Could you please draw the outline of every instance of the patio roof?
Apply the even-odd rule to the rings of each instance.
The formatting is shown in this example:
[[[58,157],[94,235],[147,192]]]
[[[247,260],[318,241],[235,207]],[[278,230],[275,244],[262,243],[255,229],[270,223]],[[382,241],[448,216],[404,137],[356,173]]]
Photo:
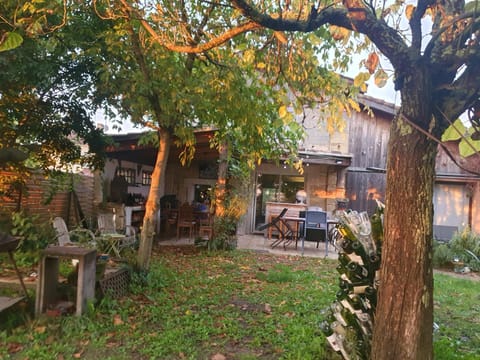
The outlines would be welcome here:
[[[133,133],[118,135],[111,135],[115,144],[106,148],[107,158],[116,159],[124,161],[129,161],[144,165],[154,166],[157,155],[157,148],[152,146],[138,145],[138,141],[145,133]],[[210,148],[210,140],[214,132],[213,130],[203,130],[195,132],[196,140],[196,146],[195,159],[200,160],[209,160],[218,158],[218,151],[214,148]],[[178,159],[182,149],[173,144],[171,147],[170,152],[169,161],[174,161],[174,159]]]
[[[130,134],[112,135],[115,145],[109,146],[106,150],[108,158],[124,161],[128,161],[144,165],[154,166],[157,155],[157,149],[152,146],[138,145],[138,141],[144,133],[128,133]],[[303,159],[304,164],[317,164],[334,165],[342,167],[347,167],[351,165],[352,154],[347,154],[317,151],[311,151],[299,150],[299,157]],[[210,148],[210,140],[214,134],[214,130],[211,129],[207,130],[202,130],[195,132],[196,140],[196,145],[195,160],[210,160],[218,158],[218,151],[214,148]],[[173,144],[170,150],[169,163],[179,158],[182,149]]]

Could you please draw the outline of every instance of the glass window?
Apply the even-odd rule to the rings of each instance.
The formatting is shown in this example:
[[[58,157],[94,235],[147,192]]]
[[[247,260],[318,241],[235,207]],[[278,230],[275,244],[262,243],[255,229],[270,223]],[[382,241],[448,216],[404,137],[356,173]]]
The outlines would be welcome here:
[[[257,179],[256,198],[256,217],[255,222],[257,226],[265,222],[266,207],[266,203],[269,202],[296,203],[296,194],[298,190],[304,189],[304,180],[303,176],[295,176],[271,174],[259,174]]]
[[[129,185],[135,185],[135,171],[134,169],[124,168],[117,168],[115,176],[123,176]]]
[[[151,185],[152,176],[152,172],[150,171],[143,171],[142,174],[142,185]]]

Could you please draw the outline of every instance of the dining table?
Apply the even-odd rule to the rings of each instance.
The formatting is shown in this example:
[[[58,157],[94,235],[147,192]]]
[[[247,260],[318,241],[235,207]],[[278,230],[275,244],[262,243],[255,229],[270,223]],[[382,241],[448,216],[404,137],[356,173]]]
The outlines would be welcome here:
[[[292,227],[294,231],[294,241],[301,240],[301,254],[304,255],[304,248],[305,236],[303,232],[301,231],[305,229],[305,217],[284,216],[280,219],[293,225]],[[329,238],[330,230],[338,224],[338,219],[327,219],[327,237],[325,241],[325,256],[328,257],[329,249],[329,243],[331,239]]]
[[[293,237],[293,241],[297,242],[300,238],[301,239],[302,245],[302,256],[304,252],[304,236],[302,233],[302,225],[304,225],[305,221],[305,217],[284,216],[281,219],[282,222],[289,222],[287,223],[294,225],[290,227],[292,228],[294,232]]]

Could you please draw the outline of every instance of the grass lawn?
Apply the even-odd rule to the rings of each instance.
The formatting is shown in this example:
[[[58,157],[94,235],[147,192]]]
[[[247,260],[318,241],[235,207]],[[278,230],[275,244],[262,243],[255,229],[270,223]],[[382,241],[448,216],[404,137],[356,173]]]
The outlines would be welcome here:
[[[11,331],[0,331],[0,359],[213,359],[217,360],[226,359],[246,360],[253,359],[336,359],[335,354],[331,354],[318,327],[323,317],[323,311],[333,300],[338,287],[335,261],[316,258],[288,257],[248,251],[208,253],[188,247],[163,247],[156,250],[149,275],[143,286],[140,278],[134,279],[130,295],[119,300],[105,299],[82,317],[69,316],[54,318],[41,317]],[[480,282],[460,279],[447,275],[435,275],[435,321],[440,325],[435,334],[435,359],[480,359]]]

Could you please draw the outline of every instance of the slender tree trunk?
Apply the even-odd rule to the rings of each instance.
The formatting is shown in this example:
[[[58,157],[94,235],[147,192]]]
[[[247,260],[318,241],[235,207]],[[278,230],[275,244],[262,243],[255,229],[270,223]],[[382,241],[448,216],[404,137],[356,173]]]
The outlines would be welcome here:
[[[228,160],[228,145],[224,141],[219,148],[219,165],[217,183],[215,191],[215,216],[220,217],[224,215],[225,209],[226,185],[227,180]]]
[[[156,162],[152,175],[152,181],[146,205],[141,233],[140,244],[137,257],[137,266],[143,270],[148,270],[150,264],[151,254],[155,233],[157,218],[157,214],[160,208],[160,199],[164,192],[165,182],[165,175],[171,143],[171,137],[168,131],[162,129],[158,131],[159,139],[159,144]]]
[[[379,293],[372,347],[372,359],[428,360],[433,358],[432,332],[433,328],[433,280],[432,269],[433,187],[435,175],[435,166],[436,144],[424,134],[408,125],[398,115],[392,125],[390,137],[387,172],[387,185],[385,223],[385,242],[383,246]],[[414,116],[429,116],[428,106],[423,106],[424,112],[414,114],[410,113],[411,109],[422,109],[412,101],[421,101],[421,96],[412,95],[402,98],[402,107],[410,120]]]

